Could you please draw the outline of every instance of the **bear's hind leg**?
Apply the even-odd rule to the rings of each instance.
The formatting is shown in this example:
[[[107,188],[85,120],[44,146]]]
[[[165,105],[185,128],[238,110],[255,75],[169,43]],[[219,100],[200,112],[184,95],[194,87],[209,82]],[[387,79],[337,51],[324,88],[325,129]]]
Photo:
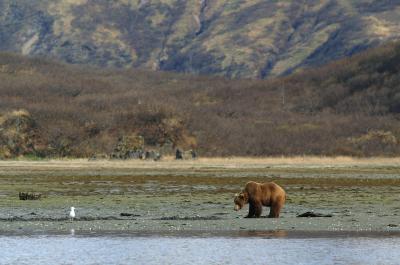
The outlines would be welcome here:
[[[270,214],[269,212],[268,218],[279,218],[281,208],[282,208],[281,204],[273,204],[275,205],[271,205],[270,210]]]

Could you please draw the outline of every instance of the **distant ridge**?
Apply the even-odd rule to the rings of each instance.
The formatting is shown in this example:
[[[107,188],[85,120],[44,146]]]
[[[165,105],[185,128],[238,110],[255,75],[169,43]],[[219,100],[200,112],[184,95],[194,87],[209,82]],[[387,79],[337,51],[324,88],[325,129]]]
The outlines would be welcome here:
[[[50,56],[72,64],[89,64],[102,67],[141,68],[208,75],[217,75],[232,78],[244,77],[263,78],[288,74],[306,66],[319,66],[336,59],[345,57],[400,37],[400,2],[387,0],[315,0],[281,1],[251,0],[155,0],[150,1],[134,0],[30,0],[2,0],[0,4],[0,50],[16,52],[26,55]]]

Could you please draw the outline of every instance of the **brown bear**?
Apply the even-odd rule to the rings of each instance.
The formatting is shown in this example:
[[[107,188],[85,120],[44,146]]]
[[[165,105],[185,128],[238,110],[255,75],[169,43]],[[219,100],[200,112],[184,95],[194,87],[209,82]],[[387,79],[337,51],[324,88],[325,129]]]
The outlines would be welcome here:
[[[270,207],[270,212],[268,216],[270,218],[279,218],[280,212],[284,205],[286,197],[286,193],[280,186],[273,182],[259,183],[251,181],[246,183],[245,187],[240,193],[235,195],[234,201],[235,205],[234,210],[237,211],[241,209],[243,205],[249,203],[249,214],[244,218],[260,218],[262,211],[262,206]]]

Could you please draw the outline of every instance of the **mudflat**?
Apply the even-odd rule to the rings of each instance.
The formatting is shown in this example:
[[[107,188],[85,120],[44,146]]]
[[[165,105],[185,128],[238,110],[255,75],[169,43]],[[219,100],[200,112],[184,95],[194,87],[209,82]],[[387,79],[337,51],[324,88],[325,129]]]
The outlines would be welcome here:
[[[334,158],[304,157],[288,158],[221,158],[178,161],[167,158],[161,161],[56,160],[36,161],[0,161],[0,233],[44,233],[74,231],[81,232],[185,234],[196,233],[204,234],[239,233],[270,231],[284,231],[283,235],[303,232],[340,233],[400,233],[400,158],[379,158],[357,159],[344,157]],[[279,219],[245,219],[247,207],[238,212],[233,211],[233,196],[250,180],[261,182],[274,181],[287,191],[287,201]],[[19,200],[18,192],[34,192],[43,194],[40,200]],[[309,211],[332,217],[299,218],[298,215]],[[72,222],[68,217],[71,205],[75,207],[76,217]],[[268,214],[269,209],[264,208],[263,217]]]

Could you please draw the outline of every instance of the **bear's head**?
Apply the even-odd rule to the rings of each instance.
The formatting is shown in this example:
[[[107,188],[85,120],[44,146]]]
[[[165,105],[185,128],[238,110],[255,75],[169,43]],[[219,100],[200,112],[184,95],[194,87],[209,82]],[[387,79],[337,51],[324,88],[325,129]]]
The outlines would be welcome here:
[[[243,208],[244,204],[248,203],[248,197],[247,193],[243,192],[240,193],[235,195],[234,201],[235,205],[234,210],[237,211]]]

